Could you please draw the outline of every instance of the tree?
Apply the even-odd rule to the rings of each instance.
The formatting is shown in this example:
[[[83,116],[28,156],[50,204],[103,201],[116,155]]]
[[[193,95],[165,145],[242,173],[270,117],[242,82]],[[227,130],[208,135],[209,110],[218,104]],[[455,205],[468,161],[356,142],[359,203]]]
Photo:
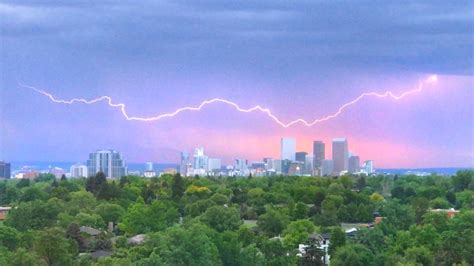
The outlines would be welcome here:
[[[316,228],[312,222],[303,218],[302,220],[292,221],[283,232],[283,236],[284,236],[283,240],[286,246],[290,248],[297,248],[299,244],[305,243],[309,235],[314,232]]]
[[[110,222],[117,223],[121,217],[125,214],[125,211],[120,205],[111,203],[103,203],[99,205],[94,209],[94,212],[101,216],[104,222],[106,223]]]
[[[55,223],[57,217],[60,211],[60,207],[53,202],[32,201],[30,202],[20,203],[17,207],[12,209],[7,216],[5,223],[8,226],[10,226],[20,231],[26,231],[30,229],[40,229],[51,226]]]
[[[217,231],[222,232],[228,230],[236,230],[242,223],[239,212],[237,209],[231,207],[217,206],[212,206],[204,212],[204,213],[201,217],[201,221]]]
[[[462,191],[466,189],[473,182],[474,176],[474,171],[470,170],[465,170],[463,171],[458,171],[455,176],[452,177],[452,181],[454,188],[455,191]]]
[[[173,224],[178,222],[179,218],[179,214],[175,205],[168,201],[160,201],[162,200],[155,201],[150,205],[146,205],[141,197],[140,197],[135,204],[131,205],[123,217],[121,223],[119,223],[119,228],[127,233],[131,235],[142,233],[154,232],[165,229]]]
[[[70,265],[72,260],[72,256],[76,254],[71,254],[71,245],[69,241],[63,236],[63,232],[57,228],[49,228],[39,232],[38,238],[35,242],[34,249],[41,259],[49,265]]]
[[[265,214],[261,215],[258,220],[257,223],[259,229],[267,235],[270,236],[275,236],[282,233],[282,232],[286,227],[289,221],[288,216],[272,208],[268,208]]]
[[[328,253],[332,256],[333,256],[339,247],[344,246],[346,242],[346,238],[345,233],[340,227],[336,227],[332,229],[331,234],[330,244],[329,246]]]
[[[374,257],[370,250],[364,246],[360,244],[347,244],[336,251],[334,256],[331,259],[331,265],[337,266],[342,265],[361,266],[374,265]]]
[[[10,250],[14,250],[17,246],[19,239],[19,235],[17,231],[13,228],[5,226],[4,226],[0,224],[0,247],[3,246],[9,249]]]
[[[241,249],[240,254],[240,265],[252,266],[256,266],[265,265],[265,258],[263,254],[257,247],[255,244],[251,244]]]
[[[325,265],[323,258],[325,257],[325,252],[320,245],[319,239],[311,238],[306,242],[306,247],[305,247],[300,260],[301,265],[308,266],[321,266]]]
[[[219,265],[221,264],[217,247],[213,242],[210,236],[208,227],[198,223],[195,223],[186,228],[179,226],[175,226],[168,228],[165,232],[152,235],[149,244],[161,246],[157,249],[155,249],[156,254],[163,259],[165,265],[195,265],[200,266],[215,265]]]
[[[184,180],[180,174],[178,173],[173,176],[172,187],[171,185],[172,195],[172,199],[176,201],[179,201],[182,197],[184,194],[186,187],[185,189],[185,184]]]

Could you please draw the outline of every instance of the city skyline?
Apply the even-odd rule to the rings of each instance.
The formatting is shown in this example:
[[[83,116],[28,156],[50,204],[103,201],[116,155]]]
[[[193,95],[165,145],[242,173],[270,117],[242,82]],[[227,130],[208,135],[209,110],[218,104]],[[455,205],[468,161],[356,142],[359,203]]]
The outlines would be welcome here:
[[[256,160],[264,156],[278,158],[280,149],[277,144],[283,135],[299,139],[295,150],[311,153],[313,140],[324,140],[327,154],[332,152],[329,144],[334,136],[346,136],[360,158],[370,158],[383,168],[474,167],[474,136],[472,26],[471,5],[470,1],[428,3],[424,2],[365,4],[360,2],[309,2],[301,3],[265,1],[227,4],[207,1],[195,3],[145,1],[139,6],[130,2],[97,1],[94,5],[52,2],[44,4],[34,2],[20,3],[8,0],[0,5],[0,26],[2,73],[0,85],[0,161],[78,161],[96,147],[113,148],[126,154],[129,162],[180,162],[179,152],[203,146],[222,161],[232,161],[235,157]],[[172,119],[144,122],[126,119],[118,104],[125,104],[128,117],[147,118],[169,114],[187,107],[194,107],[216,98],[225,101],[214,101],[197,112],[181,112]],[[116,108],[107,105],[107,99],[93,104],[59,104],[23,85],[36,87],[60,100],[82,99],[91,100],[106,95]],[[437,74],[437,82],[419,91],[419,83],[428,79]],[[334,114],[338,116],[307,127],[303,120],[309,124]],[[395,98],[413,90],[400,101]],[[250,113],[240,111],[245,110],[257,110]],[[356,100],[357,104],[345,105]]]

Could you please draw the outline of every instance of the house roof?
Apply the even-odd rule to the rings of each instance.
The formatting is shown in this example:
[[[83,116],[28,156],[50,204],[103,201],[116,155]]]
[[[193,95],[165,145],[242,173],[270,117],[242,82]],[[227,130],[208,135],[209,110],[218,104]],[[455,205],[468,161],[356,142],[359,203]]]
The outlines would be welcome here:
[[[81,226],[80,228],[80,232],[86,233],[92,236],[95,236],[100,234],[102,232],[99,230],[91,227],[85,226]]]

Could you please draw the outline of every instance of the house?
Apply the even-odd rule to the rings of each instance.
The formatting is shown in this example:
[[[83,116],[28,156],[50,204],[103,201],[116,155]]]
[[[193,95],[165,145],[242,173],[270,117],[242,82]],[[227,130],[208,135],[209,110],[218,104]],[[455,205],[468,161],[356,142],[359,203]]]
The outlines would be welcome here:
[[[323,250],[325,255],[321,258],[323,262],[325,265],[329,265],[330,257],[328,253],[329,246],[330,242],[330,234],[328,233],[324,233],[320,234],[311,234],[309,237],[310,241],[318,243],[319,248]],[[299,244],[297,256],[302,257],[306,252],[306,250],[309,246],[305,244]]]
[[[6,216],[9,211],[12,208],[10,207],[0,207],[0,221],[2,221],[6,219]]]
[[[455,208],[451,208],[449,209],[432,209],[429,211],[434,212],[442,212],[446,213],[447,217],[451,219],[452,218],[461,211],[457,210],[453,209]]]

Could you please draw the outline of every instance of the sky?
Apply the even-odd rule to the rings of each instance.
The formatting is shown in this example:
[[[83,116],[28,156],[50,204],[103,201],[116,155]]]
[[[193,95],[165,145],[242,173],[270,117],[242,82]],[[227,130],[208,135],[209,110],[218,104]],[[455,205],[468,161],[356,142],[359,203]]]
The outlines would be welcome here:
[[[297,150],[311,152],[312,140],[326,141],[326,158],[331,156],[331,138],[342,137],[348,138],[350,151],[365,160],[373,159],[376,167],[392,168],[411,167],[474,167],[474,108],[473,45],[474,5],[472,1],[221,1],[210,0],[194,1],[118,1],[0,0],[0,161],[52,161],[85,162],[89,153],[99,149],[116,149],[130,162],[178,162],[180,151],[202,146],[210,157],[222,158],[229,164],[235,157],[257,161],[264,157],[280,157],[280,137],[294,137],[297,141]],[[208,105],[199,112],[184,112],[174,117],[152,122],[127,121],[118,109],[109,107],[104,101],[91,105],[78,103],[71,105],[53,103],[50,99],[21,84],[47,91],[59,99],[85,98],[90,100],[108,94],[115,102],[126,104],[129,115],[146,117],[171,112],[183,106],[197,106],[204,100],[216,97],[228,99],[245,108],[261,105],[286,122],[299,118],[311,120],[335,113],[339,107],[366,92],[384,92],[388,90],[399,93],[417,88],[419,82],[435,73],[439,80],[398,101],[388,98],[366,97],[334,119],[309,127],[299,124],[284,129],[262,113],[241,113],[224,104]]]

